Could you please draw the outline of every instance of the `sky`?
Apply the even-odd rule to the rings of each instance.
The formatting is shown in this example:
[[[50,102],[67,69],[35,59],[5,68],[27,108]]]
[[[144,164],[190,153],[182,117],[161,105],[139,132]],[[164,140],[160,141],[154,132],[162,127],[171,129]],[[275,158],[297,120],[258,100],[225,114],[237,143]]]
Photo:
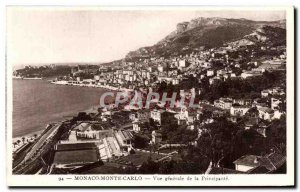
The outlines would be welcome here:
[[[78,9],[42,8],[30,8],[10,7],[7,11],[7,62],[15,66],[21,66],[29,64],[34,65],[40,65],[52,63],[93,62],[99,63],[103,62],[107,62],[123,58],[129,52],[144,46],[150,46],[154,44],[176,29],[176,24],[180,22],[187,21],[197,17],[213,17],[236,18],[244,18],[252,20],[261,20],[268,21],[285,19],[285,12],[281,11],[231,11],[209,11],[207,10],[201,11],[193,9],[167,10],[119,10],[96,9],[82,8]]]

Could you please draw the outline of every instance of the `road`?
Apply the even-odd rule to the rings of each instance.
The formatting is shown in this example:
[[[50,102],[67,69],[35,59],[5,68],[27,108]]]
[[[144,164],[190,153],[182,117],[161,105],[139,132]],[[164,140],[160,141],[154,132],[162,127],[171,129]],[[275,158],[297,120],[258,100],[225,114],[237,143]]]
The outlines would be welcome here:
[[[58,129],[62,124],[60,123],[58,124],[53,126],[51,129],[41,136],[41,138],[36,142],[32,148],[27,154],[24,159],[24,160],[28,160],[28,159],[32,158],[33,154],[39,149],[41,148],[44,143],[45,142],[55,134]]]

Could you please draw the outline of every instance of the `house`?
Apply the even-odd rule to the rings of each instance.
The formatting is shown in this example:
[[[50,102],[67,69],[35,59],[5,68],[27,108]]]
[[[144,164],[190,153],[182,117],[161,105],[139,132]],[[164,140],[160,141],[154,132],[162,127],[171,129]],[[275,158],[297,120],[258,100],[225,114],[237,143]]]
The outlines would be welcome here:
[[[172,84],[174,85],[178,85],[179,83],[179,79],[178,78],[174,78],[173,80],[172,78]]]
[[[274,115],[274,110],[270,109],[272,108],[265,107],[262,107],[258,108],[259,113],[259,117],[262,119],[270,121],[270,119],[271,121]]]
[[[210,77],[208,76],[213,76],[214,74],[214,70],[210,69],[211,70],[207,70],[207,76]]]
[[[159,72],[163,72],[164,70],[163,65],[162,67],[161,65],[157,67],[157,69]]]
[[[269,93],[270,94],[269,90],[262,90],[261,92],[261,96],[264,97],[268,97]]]
[[[272,90],[272,94],[275,95],[281,95],[279,96],[284,95],[285,95],[285,90],[282,88],[278,87],[274,87]]]
[[[262,98],[263,97],[268,97],[270,95],[278,95],[280,96],[285,95],[285,90],[279,87],[276,87],[268,89],[261,91]]]
[[[160,110],[155,109],[150,112],[150,116],[152,119],[160,124],[161,124],[161,114],[165,112],[165,110],[159,109]]]
[[[252,100],[250,99],[241,98],[239,99],[233,99],[233,103],[241,105],[251,105],[252,104]]]
[[[265,102],[268,102],[264,99],[257,98],[256,100],[255,98],[252,104],[253,107],[259,108],[264,107],[268,107],[268,104]]]
[[[223,117],[227,115],[227,111],[219,110],[216,110],[212,111],[212,118],[216,118]],[[199,120],[199,119],[200,118],[196,119]]]
[[[155,109],[150,112],[150,116],[154,121],[159,123],[160,125],[164,123],[164,120],[172,118],[174,120],[176,120],[174,116],[176,114],[174,113],[173,113],[160,109],[159,110]]]
[[[273,97],[271,99],[271,109],[276,110],[274,109],[279,109],[280,108],[279,105],[283,102],[281,100]]]
[[[117,144],[118,144],[121,151],[125,152],[129,151],[130,148],[131,150],[131,145],[133,137],[132,133],[130,131],[126,130],[118,130],[114,132],[115,140],[116,138]]]
[[[129,119],[132,121],[134,121],[137,117],[136,118],[136,113],[130,113],[129,115]]]
[[[229,110],[231,107],[233,102],[231,98],[221,98],[219,99],[214,101],[214,106],[219,108]]]
[[[103,136],[103,134],[109,134],[110,130],[104,129],[100,124],[83,122],[81,123],[79,123],[71,132],[69,136],[69,140],[71,141],[91,139],[92,140],[97,140],[102,138]]]
[[[133,131],[136,132],[140,132],[141,131],[140,122],[137,120],[136,120],[132,122],[133,126]]]
[[[188,109],[187,111],[185,107],[184,107],[182,108],[181,108],[179,113],[174,115],[175,118],[177,119],[178,125],[182,124],[186,124],[189,116]]]
[[[185,61],[187,60],[179,60],[178,65],[178,67],[182,68],[186,67],[187,62]]]
[[[150,115],[150,111],[145,109],[143,110],[139,110],[137,113],[137,118],[140,122],[144,123],[142,122],[149,122]]]
[[[285,173],[286,171],[286,156],[278,152],[273,151],[273,152],[270,153],[261,158],[259,158],[259,166],[249,171],[249,173],[253,174],[272,173]]]
[[[247,172],[251,170],[252,169],[257,168],[260,164],[258,160],[258,156],[254,155],[246,155],[241,157],[232,163],[236,164],[235,165],[235,169],[236,171]]]
[[[251,77],[263,76],[261,75],[263,74],[259,71],[245,71],[247,72],[243,72],[241,75],[242,78],[245,79]]]
[[[246,113],[250,108],[249,106],[244,105],[242,106],[231,106],[230,111],[230,115],[235,116],[244,116]]]
[[[279,172],[280,174],[280,171],[285,170],[286,162],[286,156],[278,152],[274,151],[264,156],[248,155],[243,156],[232,163],[236,164],[235,165],[235,170],[240,171],[251,174],[256,174],[261,173],[259,174],[268,173],[272,173]]]
[[[152,143],[155,144],[160,144],[162,140],[162,134],[156,131],[152,131]]]

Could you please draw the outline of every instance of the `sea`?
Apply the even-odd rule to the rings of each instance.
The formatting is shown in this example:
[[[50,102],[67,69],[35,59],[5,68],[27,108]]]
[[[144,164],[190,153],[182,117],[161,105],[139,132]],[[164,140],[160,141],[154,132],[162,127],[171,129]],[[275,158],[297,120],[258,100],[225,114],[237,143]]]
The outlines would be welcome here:
[[[99,103],[100,97],[106,90],[99,88],[58,85],[52,84],[45,80],[28,80],[14,79],[13,82],[13,137],[18,137],[31,134],[45,129],[47,124],[66,119],[78,114],[78,112],[87,110],[92,108],[96,108]]]

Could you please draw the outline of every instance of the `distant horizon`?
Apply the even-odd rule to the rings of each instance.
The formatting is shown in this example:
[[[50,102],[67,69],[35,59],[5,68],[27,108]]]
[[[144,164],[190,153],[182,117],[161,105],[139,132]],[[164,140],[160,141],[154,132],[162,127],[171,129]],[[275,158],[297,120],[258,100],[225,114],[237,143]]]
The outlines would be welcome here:
[[[38,66],[53,64],[57,65],[83,63],[90,64],[94,63],[99,64],[111,62],[117,60],[123,59],[129,51],[133,51],[141,47],[152,46],[176,29],[177,23],[186,22],[202,17],[209,18],[242,19],[256,21],[264,21],[268,22],[285,20],[285,11],[278,11],[262,10],[258,15],[256,10],[238,11],[234,10],[220,11],[215,11],[181,10],[177,11],[171,10],[113,11],[105,10],[60,10],[24,8],[23,9],[9,8],[7,12],[7,62],[14,66],[14,68],[21,68],[27,65]]]

